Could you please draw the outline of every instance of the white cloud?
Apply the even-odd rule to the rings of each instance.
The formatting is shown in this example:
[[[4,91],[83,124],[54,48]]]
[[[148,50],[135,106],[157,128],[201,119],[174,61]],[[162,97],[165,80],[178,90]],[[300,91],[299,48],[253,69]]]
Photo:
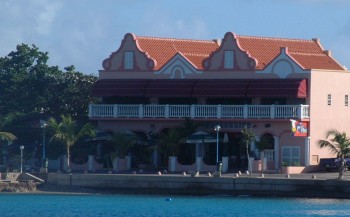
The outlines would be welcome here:
[[[61,7],[61,3],[45,0],[34,0],[34,3],[37,5],[38,9],[38,14],[36,20],[36,31],[40,34],[49,34],[51,29],[51,26],[56,16],[57,12]]]

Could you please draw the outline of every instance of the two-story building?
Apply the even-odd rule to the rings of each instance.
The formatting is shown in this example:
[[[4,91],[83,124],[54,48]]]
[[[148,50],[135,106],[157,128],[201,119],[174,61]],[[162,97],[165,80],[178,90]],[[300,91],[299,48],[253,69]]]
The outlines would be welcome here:
[[[350,91],[350,73],[332,57],[330,51],[324,50],[318,39],[307,40],[248,36],[241,36],[227,31],[223,39],[211,40],[180,39],[137,36],[129,33],[125,35],[119,48],[102,62],[103,69],[99,71],[99,78],[93,89],[93,95],[100,98],[100,104],[90,105],[89,114],[91,120],[97,120],[99,129],[114,132],[130,132],[147,134],[151,131],[158,133],[165,129],[176,127],[182,124],[185,118],[200,124],[200,130],[212,134],[216,125],[220,125],[220,156],[227,155],[230,159],[229,169],[234,169],[238,159],[242,160],[245,156],[239,141],[242,128],[246,125],[253,130],[258,141],[263,138],[270,143],[264,152],[268,162],[267,169],[279,169],[282,162],[299,165],[309,168],[318,164],[320,158],[329,157],[331,153],[326,149],[320,149],[317,143],[318,139],[324,139],[326,131],[333,128],[343,131],[350,130],[350,112],[348,98]],[[207,144],[196,144],[194,157],[216,156],[215,141]],[[292,134],[291,123],[298,123],[303,126],[301,134]],[[250,150],[257,153],[257,147],[253,145]]]

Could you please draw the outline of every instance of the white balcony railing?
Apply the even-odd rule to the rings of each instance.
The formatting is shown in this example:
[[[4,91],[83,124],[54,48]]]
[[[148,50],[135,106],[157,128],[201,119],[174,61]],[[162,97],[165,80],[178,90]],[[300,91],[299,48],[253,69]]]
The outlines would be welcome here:
[[[284,119],[291,118],[302,119],[309,118],[309,105],[126,105],[116,104],[112,105],[100,104],[93,104],[89,106],[89,117],[92,118],[187,118],[226,118],[249,119]]]

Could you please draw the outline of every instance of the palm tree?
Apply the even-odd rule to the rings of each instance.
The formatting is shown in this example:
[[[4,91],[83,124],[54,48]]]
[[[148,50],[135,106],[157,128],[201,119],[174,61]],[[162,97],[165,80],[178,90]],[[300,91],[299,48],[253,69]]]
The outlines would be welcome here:
[[[326,133],[326,140],[320,140],[318,141],[318,145],[322,148],[327,147],[332,153],[336,154],[339,159],[340,157],[341,163],[339,169],[339,175],[338,179],[343,179],[343,173],[345,169],[346,165],[345,164],[345,156],[348,156],[350,152],[350,138],[348,137],[347,136],[345,132],[340,132],[334,129],[330,130]],[[329,139],[330,141],[327,140]]]
[[[117,133],[112,136],[111,141],[115,146],[115,150],[118,157],[125,157],[125,156],[130,148],[136,143],[136,140],[134,136],[129,134],[123,133]]]
[[[183,140],[183,135],[180,128],[172,128],[166,133],[162,133],[160,136],[160,141],[163,145],[162,147],[162,151],[165,157],[172,155],[172,156],[176,156],[178,153],[179,147],[178,147],[181,142],[182,138]]]
[[[78,125],[76,121],[74,121],[70,115],[64,116],[66,115],[61,115],[61,122],[57,122],[55,118],[50,118],[48,121],[48,126],[54,131],[54,135],[52,137],[50,141],[53,139],[55,139],[61,142],[65,143],[66,147],[67,157],[67,162],[68,170],[70,170],[70,147],[74,145],[77,141],[80,138],[86,135],[87,136],[94,136],[95,132],[91,124],[85,124],[81,129]]]
[[[6,125],[10,123],[17,117],[21,115],[20,113],[10,113],[4,116],[0,116],[0,130],[3,129],[5,126]],[[11,133],[7,132],[2,132],[0,131],[0,140],[11,141],[13,141],[17,139],[16,136]]]
[[[12,141],[17,139],[16,136],[11,133],[7,132],[0,132],[0,139],[3,140],[8,141]]]

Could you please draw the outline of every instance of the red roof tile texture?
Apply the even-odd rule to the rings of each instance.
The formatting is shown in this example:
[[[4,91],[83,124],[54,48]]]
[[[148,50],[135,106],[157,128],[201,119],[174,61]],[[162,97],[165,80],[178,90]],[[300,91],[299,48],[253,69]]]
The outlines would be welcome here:
[[[190,40],[174,39],[166,38],[148,37],[144,37],[136,36],[136,40],[138,44],[142,51],[147,52],[149,56],[157,62],[155,69],[158,70],[168,62],[172,57],[178,53],[180,53],[192,62],[198,69],[203,70],[202,61],[209,56],[210,53],[214,51],[219,47],[214,41],[202,40]]]
[[[345,70],[330,56],[326,55],[324,50],[322,48],[316,41],[310,40],[292,39],[244,36],[239,36],[238,34],[237,39],[238,43],[244,52],[248,52],[253,57],[258,60],[258,65],[256,66],[256,70],[262,70],[279,55],[282,47],[288,47],[288,53],[303,69],[318,69],[341,70]],[[159,70],[174,56],[178,53],[184,56],[199,70],[203,70],[202,62],[213,52],[219,49],[219,45],[215,42],[211,40],[199,40],[146,37],[136,36],[136,41],[143,52],[145,52],[153,59],[157,62],[156,66],[153,70]]]

